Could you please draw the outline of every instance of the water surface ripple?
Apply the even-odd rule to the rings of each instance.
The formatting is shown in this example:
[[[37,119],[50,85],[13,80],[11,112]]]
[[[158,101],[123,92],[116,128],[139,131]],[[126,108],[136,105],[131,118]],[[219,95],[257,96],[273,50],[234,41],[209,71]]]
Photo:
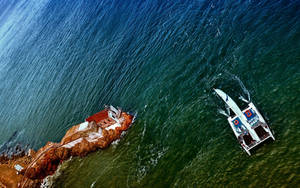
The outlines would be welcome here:
[[[0,146],[7,142],[14,133],[19,136],[13,142],[27,144],[36,149],[42,146],[48,141],[58,142],[69,127],[83,121],[86,117],[102,109],[104,104],[111,104],[123,107],[127,111],[138,112],[138,118],[135,124],[121,140],[105,150],[94,153],[85,158],[76,158],[64,164],[60,170],[60,175],[54,178],[54,187],[203,187],[211,186],[249,187],[276,187],[287,186],[294,187],[300,184],[300,110],[300,71],[300,1],[233,1],[169,1],[147,0],[142,1],[116,0],[101,0],[97,2],[82,0],[75,1],[67,0],[14,0],[0,1]],[[224,107],[212,92],[213,87],[221,88],[236,99],[243,92],[237,78],[241,79],[249,91],[255,103],[269,122],[277,140],[261,147],[251,158],[241,150],[225,118],[217,113],[218,108]]]

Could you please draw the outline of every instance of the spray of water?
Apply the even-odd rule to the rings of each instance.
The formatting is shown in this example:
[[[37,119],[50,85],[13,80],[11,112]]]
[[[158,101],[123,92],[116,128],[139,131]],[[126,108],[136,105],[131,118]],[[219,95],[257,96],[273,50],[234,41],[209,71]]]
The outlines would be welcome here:
[[[248,103],[250,102],[243,97],[244,96],[239,96],[239,99],[247,103]]]
[[[246,88],[243,83],[239,78],[239,76],[238,78],[235,74],[234,79],[237,80],[243,91],[247,96],[248,98],[248,100],[245,99],[245,101],[248,101],[248,102],[251,101],[250,97],[250,93],[249,92]],[[243,98],[244,99],[243,97],[242,96],[243,99],[240,98],[242,97],[239,98],[244,101]]]
[[[228,115],[224,110],[220,109],[218,109],[218,112],[223,115],[227,117],[229,117],[229,113]]]

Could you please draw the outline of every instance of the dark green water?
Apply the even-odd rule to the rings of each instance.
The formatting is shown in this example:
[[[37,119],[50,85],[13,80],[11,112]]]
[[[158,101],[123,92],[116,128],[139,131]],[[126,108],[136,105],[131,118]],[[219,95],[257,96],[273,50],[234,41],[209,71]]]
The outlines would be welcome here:
[[[0,8],[0,146],[7,142],[16,130],[16,137],[8,145],[19,143],[38,149],[48,141],[58,142],[72,125],[82,122],[86,117],[102,109],[105,103],[123,107],[126,111],[138,112],[138,118],[134,125],[121,140],[106,149],[92,154],[85,158],[74,158],[64,164],[54,180],[53,187],[257,187],[295,187],[300,185],[300,88],[300,1],[294,1],[141,1],[119,1],[103,0],[96,2],[80,0],[76,1],[43,0],[36,2],[32,0],[15,1],[1,0]],[[217,113],[218,109],[224,106],[212,92],[212,88],[221,88],[236,100],[240,94],[245,95],[238,80],[241,80],[250,93],[253,101],[261,111],[268,121],[275,134],[276,141],[268,143],[259,149],[250,157],[241,150],[224,116]]]

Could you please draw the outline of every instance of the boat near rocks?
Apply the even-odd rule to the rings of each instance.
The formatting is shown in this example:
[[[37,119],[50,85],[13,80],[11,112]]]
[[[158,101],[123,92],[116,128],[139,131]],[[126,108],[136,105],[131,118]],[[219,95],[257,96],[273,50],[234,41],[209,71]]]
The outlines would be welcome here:
[[[112,142],[120,138],[123,132],[127,130],[132,124],[135,118],[134,116],[121,110],[120,108],[116,108],[112,106],[106,106],[105,109],[87,118],[83,123],[71,127],[59,143],[48,142],[45,146],[36,151],[31,149],[25,154],[21,156],[12,156],[10,159],[4,156],[0,157],[0,187],[39,187],[42,181],[46,176],[54,174],[57,169],[59,164],[73,156],[85,156],[91,152],[108,147]]]
[[[228,113],[222,113],[228,117],[227,120],[235,135],[242,148],[250,155],[252,155],[250,151],[256,147],[270,138],[275,139],[269,126],[263,117],[259,112],[253,103],[242,98],[241,99],[249,105],[242,111],[238,106],[226,93],[219,89],[214,89],[217,95],[225,102],[228,109]],[[230,114],[230,109],[233,113],[233,115]]]

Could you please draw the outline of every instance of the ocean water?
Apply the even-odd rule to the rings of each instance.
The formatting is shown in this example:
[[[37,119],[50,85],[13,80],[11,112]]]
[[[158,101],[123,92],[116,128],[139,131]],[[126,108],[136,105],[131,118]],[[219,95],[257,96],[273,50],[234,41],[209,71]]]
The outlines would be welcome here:
[[[147,0],[141,1],[119,0],[101,0],[97,1],[81,0],[74,1],[68,0],[0,0],[0,149],[17,144],[37,149],[49,141],[58,142],[72,125],[82,122],[86,117],[101,110],[105,104],[120,106],[125,110],[139,114],[137,120],[123,137],[108,148],[91,154],[84,158],[75,158],[63,164],[57,174],[51,180],[53,187],[243,187],[295,187],[300,186],[300,1],[237,1],[233,0],[207,1],[203,0],[185,1],[169,1]],[[270,142],[257,150],[249,157],[239,146],[225,118],[216,111],[224,106],[213,92],[213,88],[221,88],[236,100],[240,94],[245,96],[248,90],[252,100],[266,118],[275,134],[276,141]]]

